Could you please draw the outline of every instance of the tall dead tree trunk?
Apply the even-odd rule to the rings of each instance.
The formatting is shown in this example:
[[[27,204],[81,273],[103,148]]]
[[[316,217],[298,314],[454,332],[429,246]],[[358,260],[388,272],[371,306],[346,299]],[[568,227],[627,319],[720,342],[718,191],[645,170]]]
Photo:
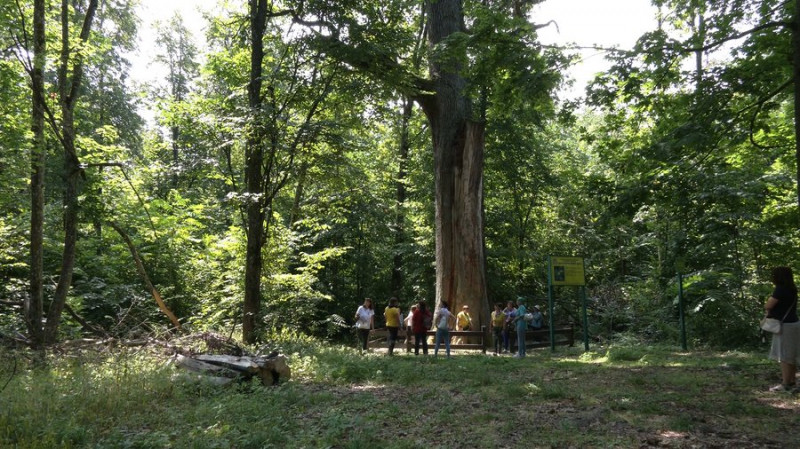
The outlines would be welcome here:
[[[477,326],[485,325],[482,319],[488,309],[485,269],[485,257],[483,235],[483,190],[484,124],[471,119],[471,105],[465,91],[467,83],[451,57],[447,62],[433,59],[430,68],[435,94],[422,98],[421,104],[431,126],[433,138],[435,173],[436,269],[436,297],[437,309],[444,300],[450,304],[450,310],[457,310],[468,304],[478,318]],[[436,46],[455,33],[464,32],[463,6],[461,0],[440,0],[428,3],[430,27],[429,45]]]

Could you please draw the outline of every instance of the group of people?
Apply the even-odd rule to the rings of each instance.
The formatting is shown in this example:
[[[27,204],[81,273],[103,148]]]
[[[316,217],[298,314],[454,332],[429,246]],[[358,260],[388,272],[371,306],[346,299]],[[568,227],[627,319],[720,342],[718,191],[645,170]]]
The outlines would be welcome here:
[[[420,346],[424,355],[428,355],[427,333],[435,322],[434,356],[438,356],[440,346],[444,345],[446,356],[450,358],[450,334],[451,324],[457,330],[466,331],[473,330],[473,322],[468,305],[464,305],[459,313],[455,315],[449,310],[449,304],[443,301],[434,316],[428,308],[425,300],[413,305],[408,315],[404,317],[399,307],[397,298],[392,297],[384,312],[386,327],[389,333],[388,344],[388,355],[393,355],[399,332],[402,328],[411,329],[414,336],[414,353],[419,356]],[[512,327],[516,331],[518,352],[513,357],[526,357],[525,332],[528,328],[541,330],[543,323],[543,316],[538,306],[533,306],[529,312],[524,303],[524,298],[520,297],[516,303],[509,300],[504,310],[501,303],[495,304],[495,310],[491,313],[490,328],[494,337],[494,353],[498,355],[504,352],[511,352],[510,337]],[[374,328],[374,316],[373,301],[367,297],[363,304],[358,307],[355,316],[361,353],[366,352],[370,330]]]
[[[422,301],[412,306],[409,314],[404,318],[398,304],[398,299],[393,297],[389,300],[389,304],[384,311],[384,315],[386,322],[386,327],[389,332],[389,342],[388,355],[393,355],[400,328],[410,328],[414,336],[415,355],[418,355],[421,346],[424,354],[428,355],[427,332],[431,327],[434,317],[428,309],[426,302]],[[373,303],[370,298],[366,298],[363,304],[359,306],[355,314],[356,323],[361,353],[367,351],[368,339],[370,330],[374,328],[374,313]],[[453,315],[449,312],[447,304],[444,302],[436,314],[437,324],[437,330],[435,342],[435,354],[437,354],[441,343],[445,344],[448,358],[450,354],[449,325],[454,319]],[[468,318],[470,323],[472,318]]]
[[[508,301],[504,309],[502,303],[495,303],[494,310],[491,314],[490,326],[493,336],[495,354],[508,353],[511,349],[510,335],[513,328],[516,332],[518,352],[513,357],[526,357],[525,331],[529,329],[538,330],[543,327],[543,316],[538,306],[534,305],[530,310],[524,305],[525,299],[519,296],[516,304],[512,301]]]
[[[782,266],[772,269],[771,280],[775,287],[765,304],[766,316],[780,320],[781,331],[773,335],[769,358],[779,361],[781,368],[781,384],[771,387],[772,391],[800,392],[796,384],[797,366],[800,362],[800,319],[797,312],[798,293],[791,268]],[[403,327],[410,327],[414,335],[414,351],[417,356],[421,346],[424,354],[428,354],[427,332],[435,321],[436,327],[434,355],[438,355],[440,344],[444,344],[447,357],[450,357],[450,326],[452,322],[457,330],[470,330],[474,326],[467,305],[455,317],[449,310],[449,305],[444,301],[433,317],[424,300],[411,307],[411,311],[404,319],[396,298],[391,298],[384,312],[386,326],[389,331],[389,355],[393,354],[399,331]],[[525,332],[528,328],[539,329],[543,327],[543,317],[538,306],[533,306],[529,311],[520,296],[516,304],[509,300],[504,309],[502,303],[495,303],[489,324],[494,338],[494,354],[510,352],[510,329],[516,330],[518,351],[513,357],[526,357]],[[370,330],[374,328],[374,313],[372,300],[367,298],[357,310],[355,316],[361,351],[366,352]]]

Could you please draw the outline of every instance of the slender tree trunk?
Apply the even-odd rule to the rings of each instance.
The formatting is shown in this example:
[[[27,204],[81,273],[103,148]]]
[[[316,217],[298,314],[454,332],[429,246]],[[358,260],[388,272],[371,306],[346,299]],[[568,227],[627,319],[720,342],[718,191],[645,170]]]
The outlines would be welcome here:
[[[483,177],[484,125],[470,119],[471,107],[465,91],[466,81],[451,61],[446,63],[433,60],[430,68],[435,87],[435,94],[422,100],[423,109],[430,123],[433,136],[435,175],[436,269],[436,298],[437,308],[446,300],[452,311],[458,310],[468,304],[478,318],[477,326],[485,325],[484,318],[488,303],[484,262],[485,258],[483,236]],[[462,2],[458,0],[440,0],[428,3],[430,23],[429,44],[435,47],[453,34],[464,30]]]
[[[171,126],[172,152],[172,163],[173,167],[172,180],[172,187],[177,189],[179,181],[179,175],[178,175],[180,168],[179,157],[179,146],[180,132],[178,126]]]
[[[33,136],[31,155],[31,180],[30,255],[31,259],[30,278],[30,295],[25,304],[25,318],[32,346],[37,349],[43,344],[42,319],[44,315],[43,308],[43,234],[44,212],[44,179],[47,148],[44,130],[45,107],[44,69],[46,60],[45,13],[44,0],[34,0],[33,36],[34,40],[34,62],[31,75],[32,81],[32,118],[31,129]]]
[[[248,89],[248,100],[251,116],[250,130],[247,136],[245,162],[246,166],[247,212],[247,234],[244,301],[243,306],[243,342],[252,343],[256,340],[255,329],[260,308],[261,294],[261,274],[263,265],[262,250],[264,242],[264,225],[265,213],[264,209],[263,176],[262,170],[264,159],[261,128],[262,104],[261,90],[262,84],[263,38],[266,24],[267,4],[266,0],[250,0],[251,55],[250,78]]]
[[[394,251],[393,264],[391,283],[391,290],[395,296],[400,296],[403,285],[403,250],[402,246],[405,241],[405,215],[404,206],[406,199],[406,169],[408,161],[410,144],[409,135],[409,128],[413,110],[413,101],[406,99],[404,102],[401,120],[399,151],[399,166],[396,187],[396,203]]]
[[[75,146],[74,112],[81,86],[83,74],[83,57],[79,54],[74,54],[69,38],[70,4],[68,0],[62,0],[61,11],[62,50],[58,78],[62,118],[61,125],[61,135],[64,154],[64,170],[63,174],[65,181],[63,226],[64,224],[64,245],[59,279],[53,300],[47,314],[44,336],[46,345],[55,343],[62,313],[71,284],[75,261],[77,240],[79,183],[82,171]],[[88,41],[92,24],[98,5],[98,0],[90,0],[79,38],[82,44]],[[71,76],[68,75],[71,64]]]
[[[796,173],[797,195],[798,207],[800,207],[800,1],[794,1],[794,17],[792,29],[792,60],[793,64],[794,98],[794,121],[795,143]]]
[[[48,311],[45,329],[45,343],[50,344],[55,343],[62,314],[71,283],[75,264],[77,241],[78,213],[78,199],[80,168],[77,159],[67,156],[64,162],[65,190],[63,201],[64,206],[63,211],[64,239],[61,268],[53,300]],[[69,137],[65,136],[65,143],[69,142],[74,152],[74,134]]]
[[[298,170],[297,181],[294,193],[290,219],[290,224],[293,228],[296,222],[300,219],[301,213],[301,204],[303,199],[308,168],[309,168],[309,162],[305,159]]]

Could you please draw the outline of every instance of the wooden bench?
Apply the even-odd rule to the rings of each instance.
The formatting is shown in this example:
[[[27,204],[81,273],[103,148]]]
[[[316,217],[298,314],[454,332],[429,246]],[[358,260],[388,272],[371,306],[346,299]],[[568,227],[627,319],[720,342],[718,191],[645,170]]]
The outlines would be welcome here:
[[[486,351],[485,335],[484,331],[457,331],[451,330],[450,335],[451,343],[450,348],[454,350],[458,349],[471,350],[481,350],[484,354]],[[378,328],[370,331],[368,346],[372,348],[374,343],[388,348],[388,344],[389,332],[387,328]],[[405,343],[406,352],[411,352],[414,347],[414,336],[410,329],[399,330],[395,348],[401,347]],[[472,343],[452,343],[453,339],[459,337],[473,341]],[[427,333],[427,337],[433,337],[435,340],[436,331],[430,329]],[[434,345],[429,344],[429,348]]]
[[[541,329],[535,330],[528,329],[525,333],[525,344],[526,348],[537,348],[550,347],[550,330],[547,326]],[[574,346],[574,328],[571,324],[566,326],[560,326],[553,329],[555,341],[555,345],[559,345]],[[516,331],[512,329],[509,336],[512,352],[517,345]]]

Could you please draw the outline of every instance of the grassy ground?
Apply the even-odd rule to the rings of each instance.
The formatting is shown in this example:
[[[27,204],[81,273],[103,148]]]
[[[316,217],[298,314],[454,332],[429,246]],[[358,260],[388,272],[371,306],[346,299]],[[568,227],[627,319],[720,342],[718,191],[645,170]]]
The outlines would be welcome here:
[[[359,356],[354,350],[295,339],[281,347],[291,358],[293,380],[274,389],[252,384],[216,387],[179,377],[164,355],[119,350],[102,354],[59,355],[36,368],[29,368],[25,356],[0,351],[0,388],[11,379],[0,395],[0,447],[36,448],[69,447],[150,448],[293,448],[572,447],[745,447],[800,447],[800,435],[796,431],[800,402],[796,396],[766,392],[766,388],[778,382],[778,366],[760,353],[680,352],[671,347],[613,346],[586,352],[574,347],[531,351],[526,360],[462,353],[446,359],[401,354],[392,358],[376,353]],[[15,358],[18,366],[12,377]]]

